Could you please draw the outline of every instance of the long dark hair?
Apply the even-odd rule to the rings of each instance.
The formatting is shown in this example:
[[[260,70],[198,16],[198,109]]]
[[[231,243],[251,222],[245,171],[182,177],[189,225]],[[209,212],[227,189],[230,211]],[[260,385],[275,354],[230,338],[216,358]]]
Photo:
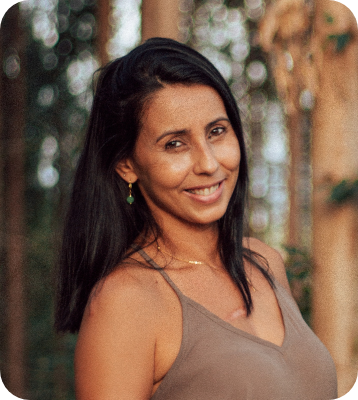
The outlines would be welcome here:
[[[243,248],[243,230],[248,181],[248,168],[241,122],[237,106],[226,82],[214,66],[204,57],[190,47],[169,39],[153,38],[133,50],[125,56],[111,62],[101,70],[97,82],[91,114],[83,151],[78,164],[64,230],[62,247],[59,263],[58,288],[55,321],[57,331],[78,331],[91,290],[100,279],[106,276],[128,256],[128,249],[142,232],[151,232],[158,238],[159,228],[136,184],[134,190],[135,203],[127,205],[128,186],[114,170],[119,161],[132,155],[140,127],[142,113],[146,103],[165,84],[206,85],[215,89],[222,98],[230,121],[239,141],[241,156],[239,178],[225,214],[219,221],[219,250],[223,264],[243,295],[248,315],[252,308],[252,301],[244,269],[244,257],[254,263],[272,284],[271,278],[249,249]]]

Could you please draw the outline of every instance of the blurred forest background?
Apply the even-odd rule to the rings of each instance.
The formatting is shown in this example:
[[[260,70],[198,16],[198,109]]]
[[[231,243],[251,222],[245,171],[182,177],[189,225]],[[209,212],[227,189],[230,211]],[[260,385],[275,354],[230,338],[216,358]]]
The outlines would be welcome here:
[[[240,108],[250,156],[250,208],[248,218],[250,234],[278,249],[285,257],[291,288],[304,317],[331,352],[338,370],[340,396],[351,388],[357,375],[358,333],[357,315],[358,172],[358,34],[357,23],[349,10],[340,4],[323,0],[29,0],[13,6],[2,20],[0,35],[1,78],[0,85],[0,275],[1,293],[0,358],[2,379],[13,394],[31,400],[74,400],[73,359],[76,335],[56,335],[53,328],[54,274],[60,234],[73,174],[80,151],[93,96],[92,75],[97,68],[114,58],[124,55],[143,40],[153,36],[171,37],[192,46],[212,61],[229,83]]]

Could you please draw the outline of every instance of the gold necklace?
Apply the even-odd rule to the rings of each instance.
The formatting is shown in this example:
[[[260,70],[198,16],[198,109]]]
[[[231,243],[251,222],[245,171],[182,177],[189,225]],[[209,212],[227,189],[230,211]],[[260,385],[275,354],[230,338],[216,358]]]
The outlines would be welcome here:
[[[206,265],[206,263],[200,261],[190,260],[186,260],[176,257],[169,253],[168,253],[161,249],[159,245],[157,245],[157,249],[162,253],[167,255],[179,261],[185,262],[190,264],[199,265]],[[246,280],[249,285],[253,290],[255,292],[256,292],[256,288],[253,285],[251,281],[247,276],[246,279]]]
[[[161,249],[159,245],[157,245],[157,249],[162,253],[167,255],[177,260],[185,262],[191,264],[199,265],[203,265],[206,263],[199,261],[186,260],[178,258],[169,253],[168,253]]]

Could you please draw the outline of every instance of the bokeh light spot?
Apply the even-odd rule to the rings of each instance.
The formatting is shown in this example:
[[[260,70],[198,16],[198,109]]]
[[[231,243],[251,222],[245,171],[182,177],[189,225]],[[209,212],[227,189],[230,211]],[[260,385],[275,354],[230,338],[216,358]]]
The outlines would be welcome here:
[[[38,169],[37,174],[38,180],[41,186],[45,188],[51,188],[55,186],[58,182],[59,178],[59,173],[56,168],[53,167],[53,165],[45,163],[40,163]]]
[[[45,138],[42,144],[41,149],[43,155],[48,158],[53,157],[56,153],[58,149],[58,143],[55,137],[50,135]]]
[[[40,105],[44,107],[48,107],[52,105],[54,101],[55,97],[55,94],[54,89],[52,85],[46,85],[41,88],[38,94],[38,96],[37,100]]]
[[[6,58],[3,65],[3,69],[7,77],[11,79],[14,79],[19,75],[20,71],[20,59],[18,55],[16,54],[12,54]]]
[[[266,67],[263,62],[256,60],[250,63],[247,67],[247,75],[250,80],[252,85],[255,86],[259,86],[264,83],[267,77],[267,71]]]

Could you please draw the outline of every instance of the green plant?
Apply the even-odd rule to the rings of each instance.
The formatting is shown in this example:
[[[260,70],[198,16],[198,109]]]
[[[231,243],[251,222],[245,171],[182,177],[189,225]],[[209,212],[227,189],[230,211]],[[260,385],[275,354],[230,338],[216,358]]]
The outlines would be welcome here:
[[[358,180],[349,180],[345,179],[340,182],[331,188],[331,190],[329,198],[329,202],[337,204],[342,204],[352,200],[358,201]]]
[[[342,52],[351,40],[352,39],[352,35],[348,32],[344,33],[338,34],[331,34],[327,36],[327,41],[334,42],[335,42],[335,49],[336,53],[338,53]],[[324,16],[325,22],[330,25],[331,25],[335,22],[335,18],[329,13],[325,11]]]
[[[311,280],[312,262],[310,256],[307,251],[291,246],[284,246],[283,247],[288,256],[286,260],[286,272],[292,293],[300,309],[302,315],[306,322],[310,325],[311,311]]]
[[[331,41],[335,42],[335,51],[338,53],[342,52],[351,40],[352,38],[350,33],[344,33],[340,34],[332,34],[327,37],[329,41]]]

